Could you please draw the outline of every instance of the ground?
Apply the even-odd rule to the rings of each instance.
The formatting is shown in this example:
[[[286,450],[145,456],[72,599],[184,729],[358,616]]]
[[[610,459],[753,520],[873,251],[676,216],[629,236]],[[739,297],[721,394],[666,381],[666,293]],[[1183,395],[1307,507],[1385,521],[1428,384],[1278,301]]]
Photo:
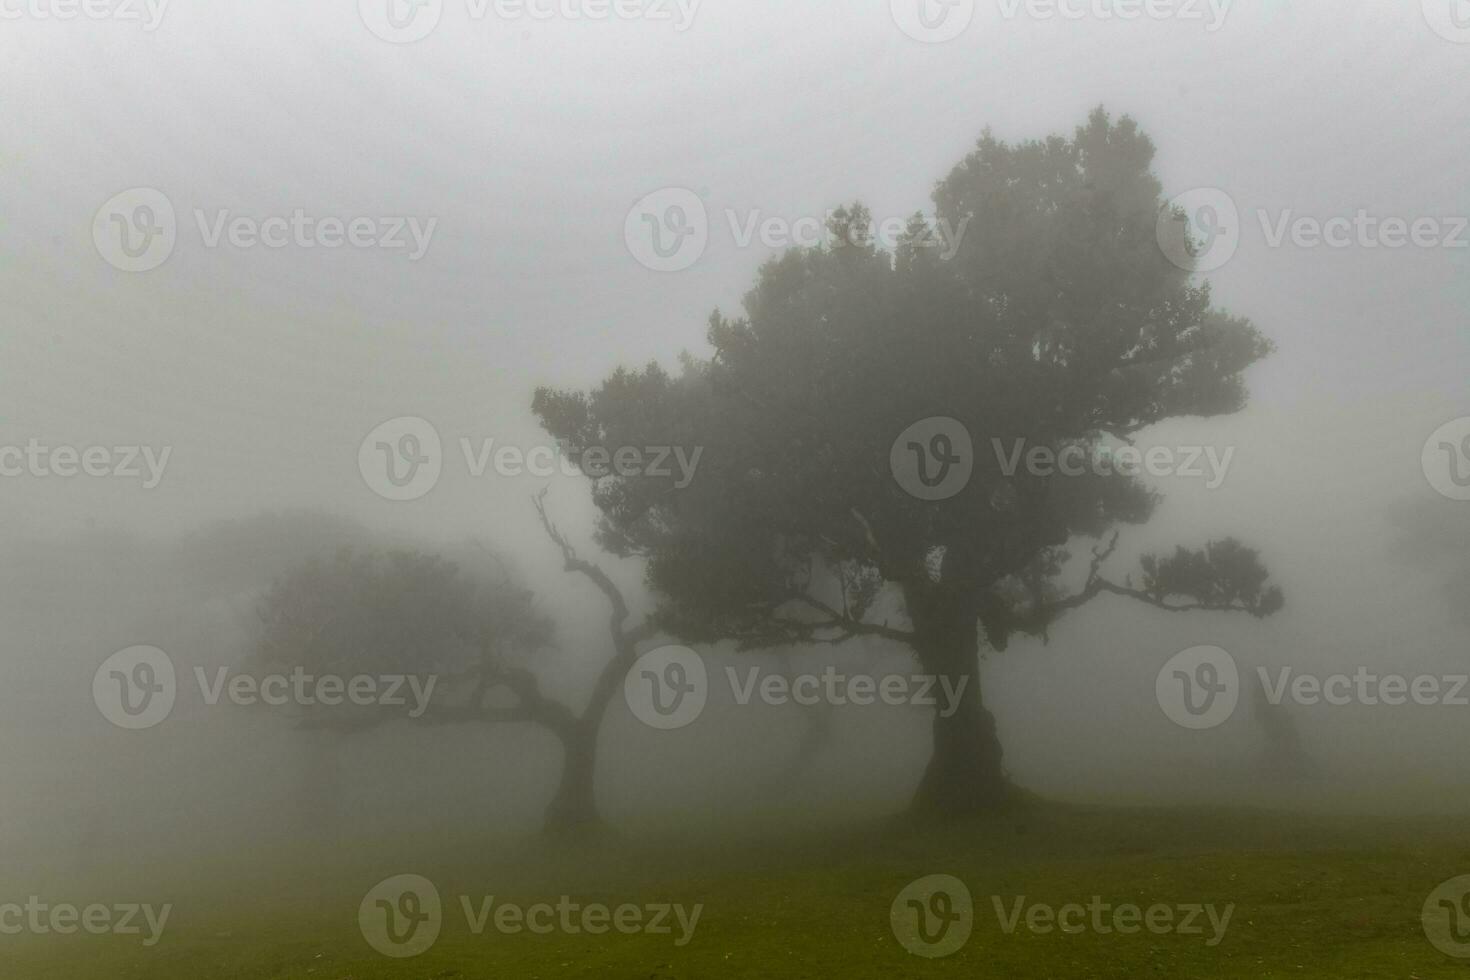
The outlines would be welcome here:
[[[739,843],[700,844],[688,833],[648,830],[616,840],[484,846],[465,841],[359,842],[349,860],[342,850],[242,855],[154,874],[151,896],[127,892],[123,879],[96,881],[85,897],[43,895],[52,901],[171,901],[175,907],[161,942],[144,949],[138,936],[0,936],[0,977],[22,980],[205,980],[338,980],[571,977],[660,979],[725,977],[962,978],[1470,978],[1470,963],[1437,952],[1420,927],[1421,908],[1436,884],[1470,871],[1470,824],[1463,820],[1338,818],[1217,809],[1104,809],[1034,804],[1015,814],[939,827],[871,826],[773,836],[773,826],[744,827]],[[704,903],[693,938],[680,948],[672,935],[471,934],[458,899],[554,903],[564,893],[581,903]],[[1027,904],[1105,903],[1236,906],[1222,940],[1212,948],[1204,935],[1035,934],[1023,924],[1008,936],[997,922],[992,895],[1009,908],[1023,895]],[[358,928],[357,909],[367,891],[381,879],[408,871],[433,879],[446,901],[443,932],[431,950],[413,959],[389,960],[370,949]],[[889,908],[906,884],[931,873],[953,875],[974,894],[975,931],[962,950],[943,960],[911,956],[893,936]]]

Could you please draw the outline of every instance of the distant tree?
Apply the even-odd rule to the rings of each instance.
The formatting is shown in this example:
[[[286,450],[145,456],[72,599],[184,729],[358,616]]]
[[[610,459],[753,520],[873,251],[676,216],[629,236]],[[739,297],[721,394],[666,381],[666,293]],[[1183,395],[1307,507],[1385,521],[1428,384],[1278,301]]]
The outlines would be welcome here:
[[[1395,531],[1395,539],[1389,551],[1394,557],[1417,568],[1431,571],[1442,578],[1444,595],[1457,621],[1470,626],[1470,521],[1465,520],[1461,509],[1438,498],[1401,504],[1391,510],[1389,520]]]
[[[1256,553],[1231,539],[1144,560],[1136,581],[1105,575],[1121,526],[1145,523],[1157,497],[1135,478],[1114,473],[1058,478],[988,466],[977,452],[969,484],[950,500],[924,501],[904,491],[890,469],[890,449],[913,422],[940,417],[961,421],[983,450],[992,439],[1095,455],[1168,418],[1235,413],[1247,400],[1242,373],[1272,349],[1251,323],[1213,308],[1209,288],[1167,259],[1157,241],[1161,188],[1150,169],[1155,147],[1128,117],[1114,122],[1100,109],[1072,137],[1009,145],[989,135],[935,189],[937,228],[966,229],[952,260],[941,259],[932,222],[917,213],[894,251],[879,249],[865,232],[871,215],[859,204],[835,214],[830,245],[792,250],[763,266],[740,318],[710,317],[708,361],[684,355],[682,371],[618,369],[592,392],[539,390],[533,406],[545,428],[581,457],[600,513],[599,542],[614,555],[645,560],[648,584],[661,601],[657,625],[693,642],[732,638],[751,648],[879,635],[910,647],[927,672],[967,683],[959,711],[933,720],[933,752],[914,801],[917,812],[965,814],[1000,805],[1010,794],[993,717],[983,703],[977,673],[981,648],[1004,650],[1014,635],[1044,636],[1058,617],[1106,594],[1173,610],[1237,610],[1265,617],[1283,605]],[[623,446],[703,448],[697,479],[682,489],[665,471],[601,465],[601,454]],[[1071,548],[1089,541],[1092,556],[1077,567]]]
[[[1259,762],[1260,773],[1270,778],[1293,781],[1304,779],[1313,773],[1314,765],[1306,749],[1291,708],[1285,703],[1272,703],[1263,685],[1254,685],[1253,716],[1263,741]]]
[[[486,582],[465,574],[458,565],[435,555],[409,551],[380,552],[343,549],[331,560],[309,560],[275,583],[259,604],[260,630],[252,666],[288,673],[299,668],[312,676],[413,675],[424,683],[436,679],[428,710],[412,720],[401,706],[340,704],[300,706],[294,721],[303,729],[350,733],[400,721],[425,725],[526,722],[542,725],[562,737],[573,717],[562,705],[544,696],[527,663],[551,641],[551,624],[534,609],[532,594],[505,576]],[[498,695],[503,689],[513,693],[516,705],[503,706]],[[582,775],[564,765],[563,783]]]
[[[216,520],[182,534],[175,552],[175,570],[193,589],[206,591],[211,597],[259,590],[268,583],[315,556],[331,554],[342,548],[369,545],[376,539],[366,526],[350,519],[322,511],[300,509],[261,513],[244,518]]]

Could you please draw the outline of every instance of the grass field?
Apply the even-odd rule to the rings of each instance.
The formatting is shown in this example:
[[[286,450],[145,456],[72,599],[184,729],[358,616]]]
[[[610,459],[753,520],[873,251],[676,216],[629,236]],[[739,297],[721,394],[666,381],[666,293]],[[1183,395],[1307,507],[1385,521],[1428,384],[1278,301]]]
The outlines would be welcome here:
[[[207,978],[330,980],[595,977],[652,980],[717,977],[1326,978],[1470,978],[1470,961],[1447,957],[1426,941],[1420,909],[1437,883],[1470,872],[1470,827],[1464,820],[1347,819],[1226,810],[1102,809],[1037,805],[1013,815],[940,828],[864,827],[781,835],[751,828],[715,847],[676,832],[646,831],[611,843],[360,842],[352,850],[238,855],[210,864],[151,871],[141,892],[136,872],[98,871],[89,882],[51,882],[42,898],[52,902],[171,902],[174,908],[161,941],[147,949],[137,936],[0,936],[0,977],[19,980],[201,980]],[[679,947],[672,935],[502,934],[492,926],[478,936],[470,930],[458,898],[491,896],[527,906],[568,896],[581,904],[703,903],[691,940]],[[1201,935],[1031,932],[1023,922],[1008,935],[997,921],[992,895],[1004,905],[1086,903],[1235,906],[1224,937],[1212,948],[1208,924]],[[385,877],[410,872],[432,879],[443,899],[443,931],[431,949],[412,959],[389,959],[370,948],[358,926],[358,908],[368,890]],[[930,873],[954,875],[974,896],[974,932],[961,950],[942,960],[910,955],[894,936],[889,908],[905,885]]]

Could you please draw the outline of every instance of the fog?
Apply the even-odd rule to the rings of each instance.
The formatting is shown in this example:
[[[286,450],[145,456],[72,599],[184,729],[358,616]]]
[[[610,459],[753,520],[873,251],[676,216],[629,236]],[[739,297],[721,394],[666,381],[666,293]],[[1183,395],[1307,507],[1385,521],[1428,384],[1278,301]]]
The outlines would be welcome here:
[[[593,18],[576,5],[537,16],[445,0],[437,27],[412,44],[382,39],[358,4],[171,0],[157,20],[55,16],[62,3],[0,1],[0,173],[0,447],[138,447],[136,476],[45,475],[28,463],[0,477],[0,844],[22,889],[101,867],[207,862],[270,849],[444,836],[501,854],[538,835],[559,782],[563,747],[538,724],[380,724],[363,731],[305,731],[292,712],[207,701],[193,671],[251,670],[271,583],[339,553],[413,549],[452,560],[476,583],[515,582],[551,630],[525,661],[547,696],[582,712],[614,652],[607,597],[547,532],[608,574],[630,607],[630,629],[663,603],[641,560],[601,546],[589,480],[581,471],[497,472],[495,449],[566,453],[531,408],[536,389],[592,391],[617,368],[710,359],[709,315],[738,316],[764,265],[787,250],[779,231],[860,200],[878,221],[936,212],[932,194],[987,130],[1008,145],[1072,134],[1099,105],[1148,134],[1163,198],[1214,188],[1238,208],[1229,261],[1205,273],[1214,306],[1249,319],[1276,350],[1246,370],[1242,411],[1167,418],[1136,433],[1136,446],[1231,449],[1220,478],[1145,475],[1162,500],[1148,522],[1124,527],[1106,566],[1121,578],[1145,555],[1234,536],[1256,550],[1286,602],[1273,616],[1168,612],[1109,593],[1000,651],[981,644],[976,684],[994,717],[1009,781],[1051,802],[1137,806],[1222,805],[1335,814],[1463,813],[1468,709],[1444,704],[1281,704],[1301,771],[1263,764],[1286,743],[1251,705],[1257,670],[1442,677],[1466,674],[1470,504],[1434,467],[1436,429],[1455,447],[1470,413],[1470,185],[1465,181],[1470,45],[1452,41],[1436,4],[1283,0],[1187,5],[1196,17],[1108,16],[1119,4],[1034,6],[982,2],[957,38],[925,44],[884,1],[655,4],[649,16]],[[664,732],[641,723],[617,687],[597,734],[596,807],[605,823],[632,837],[702,827],[711,839],[766,825],[840,827],[904,814],[931,754],[931,711],[915,705],[740,705],[725,670],[902,675],[921,669],[905,646],[872,634],[838,644],[750,644],[650,630],[638,650],[687,643],[710,667],[709,707],[694,725]],[[1240,709],[1222,725],[1192,732],[1161,712],[1156,680],[1172,656],[1203,645],[1230,651],[1244,683]],[[162,724],[127,731],[100,713],[93,678],[110,655],[140,645],[164,650],[178,669],[178,700]],[[708,245],[688,267],[661,272],[629,242],[641,201],[668,187],[703,204]],[[163,195],[175,216],[167,261],[135,273],[95,239],[111,198],[142,187]],[[364,473],[380,425],[426,419],[441,440],[432,491],[396,501]],[[298,214],[397,229],[403,247],[265,246],[229,228]],[[1284,228],[1358,216],[1436,220],[1452,239],[1436,247],[1306,243]],[[872,621],[904,623],[902,598],[880,594]],[[1062,580],[1083,587],[1089,539]]]

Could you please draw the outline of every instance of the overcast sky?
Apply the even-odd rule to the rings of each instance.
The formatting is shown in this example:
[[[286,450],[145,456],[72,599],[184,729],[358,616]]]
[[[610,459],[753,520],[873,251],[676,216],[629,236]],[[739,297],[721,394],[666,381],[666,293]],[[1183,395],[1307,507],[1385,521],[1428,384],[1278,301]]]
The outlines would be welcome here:
[[[553,512],[589,554],[586,481],[469,474],[459,443],[545,444],[529,408],[535,386],[589,387],[616,366],[706,354],[705,323],[715,307],[732,314],[774,246],[739,241],[752,218],[797,223],[859,198],[881,219],[930,210],[930,192],[988,127],[1007,141],[1070,133],[1096,105],[1134,116],[1155,141],[1166,196],[1206,189],[1235,208],[1230,260],[1210,273],[1219,305],[1253,319],[1280,350],[1249,373],[1251,407],[1234,418],[1170,421],[1141,442],[1234,450],[1223,484],[1168,478],[1158,520],[1132,533],[1117,557],[1235,534],[1258,548],[1289,597],[1285,613],[1265,622],[1163,616],[1107,600],[1062,624],[1049,650],[1028,641],[984,668],[1011,765],[1033,789],[1084,792],[1116,777],[1117,738],[1129,738],[1139,758],[1177,734],[1151,703],[1155,670],[1173,651],[1222,642],[1246,664],[1394,664],[1401,671],[1464,669],[1463,626],[1442,593],[1449,566],[1406,561],[1396,514],[1415,509],[1421,530],[1463,524],[1470,504],[1437,494],[1420,458],[1431,432],[1470,413],[1470,181],[1470,30],[1454,27],[1455,0],[1150,1],[1169,16],[1120,18],[1127,5],[1066,0],[1067,17],[1038,1],[960,0],[927,40],[916,0],[709,0],[695,6],[642,2],[651,17],[591,19],[577,3],[544,19],[456,0],[420,11],[421,40],[397,44],[380,0],[171,0],[151,30],[143,0],[91,0],[112,17],[55,19],[68,0],[0,0],[0,454],[13,447],[145,447],[168,455],[156,487],[139,478],[0,476],[0,543],[99,526],[160,535],[281,507],[316,507],[440,541],[495,540],[520,557],[558,622],[561,665],[596,670],[606,609],[565,574],[532,516],[528,497],[550,481]],[[443,442],[441,478],[419,500],[385,500],[359,468],[359,448],[380,423],[407,415],[428,420]],[[1336,714],[1340,753],[1377,748],[1384,767],[1441,752],[1446,771],[1463,772],[1461,716]],[[368,221],[375,236],[401,224],[405,247],[240,247],[212,236],[235,219],[294,221]],[[1283,221],[1353,221],[1358,215],[1434,224],[1452,247],[1271,244]],[[686,269],[655,272],[636,240],[642,199],[697,201],[708,243]],[[112,216],[163,221],[159,201],[175,215],[164,261],[148,271],[128,271]],[[102,654],[140,638],[112,636],[70,650],[90,674]],[[602,559],[626,584],[639,570]]]
[[[1166,18],[1068,17],[981,1],[959,36],[938,44],[909,36],[899,3],[711,2],[661,18],[518,17],[446,0],[436,27],[418,42],[399,45],[374,34],[372,3],[171,2],[159,21],[55,19],[43,0],[0,0],[11,18],[0,33],[5,178],[1,185],[0,445],[148,446],[171,452],[157,488],[140,479],[0,478],[0,533],[17,536],[98,524],[159,531],[281,506],[317,506],[440,538],[484,535],[549,560],[526,501],[547,480],[469,475],[458,440],[529,446],[543,440],[528,409],[536,384],[587,386],[617,365],[705,352],[704,321],[715,306],[731,312],[772,248],[738,239],[752,213],[793,222],[859,197],[881,218],[929,208],[929,191],[988,126],[1006,140],[1069,133],[1097,103],[1135,116],[1155,140],[1165,194],[1217,187],[1239,208],[1238,252],[1212,275],[1220,304],[1255,319],[1281,350],[1251,374],[1252,408],[1234,419],[1173,423],[1153,439],[1238,447],[1229,481],[1212,492],[1181,481],[1139,545],[1236,533],[1268,548],[1272,568],[1309,595],[1323,561],[1377,578],[1381,515],[1403,498],[1442,503],[1421,474],[1420,447],[1437,425],[1468,413],[1470,248],[1272,247],[1260,216],[1444,218],[1470,214],[1466,167],[1470,48],[1438,33],[1429,3],[1241,2],[1217,15],[1191,2]],[[310,219],[407,218],[433,232],[416,261],[408,249],[209,246],[220,220],[294,215]],[[358,472],[358,445],[386,418],[425,417],[444,440],[443,474],[433,492],[411,503],[382,500]],[[652,272],[626,244],[625,220],[640,198],[666,187],[694,192],[708,215],[708,247],[687,270]],[[177,240],[163,265],[144,273],[115,269],[93,240],[94,220],[112,196],[138,187],[160,192],[176,212]],[[554,502],[564,519],[584,528],[590,511],[581,481],[556,478]]]
[[[908,37],[887,2],[708,2],[639,19],[509,16],[446,0],[436,29],[412,45],[380,40],[352,2],[171,2],[154,30],[143,20],[43,17],[57,0],[3,0],[0,184],[0,442],[173,447],[159,487],[122,479],[0,480],[0,531],[15,535],[98,520],[154,530],[284,504],[322,504],[382,523],[453,533],[469,523],[514,534],[536,480],[473,479],[457,459],[459,437],[530,445],[538,436],[527,405],[536,384],[587,385],[616,365],[704,352],[704,321],[715,306],[733,311],[770,247],[738,245],[726,211],[795,220],[860,197],[881,217],[929,208],[929,191],[988,125],[1007,140],[1070,132],[1094,104],[1135,116],[1156,141],[1165,192],[1223,188],[1242,212],[1239,253],[1213,276],[1222,305],[1255,318],[1281,352],[1252,374],[1252,411],[1220,425],[1270,481],[1307,432],[1327,472],[1338,454],[1400,468],[1404,491],[1414,491],[1420,444],[1438,423],[1465,413],[1470,249],[1270,248],[1256,214],[1421,216],[1470,215],[1466,164],[1470,47],[1439,36],[1419,1],[1240,0],[1217,17],[1203,1],[1162,19],[1055,15],[981,0],[964,32],[943,44]],[[293,214],[437,220],[426,254],[412,262],[407,250],[208,247],[200,221]],[[412,503],[384,502],[361,481],[357,445],[378,422],[406,414],[430,419],[446,442],[445,474],[432,495]],[[623,241],[626,214],[642,196],[666,186],[692,189],[709,209],[709,248],[689,270],[659,274],[640,265]],[[102,259],[92,237],[94,215],[117,192],[142,187],[161,191],[177,211],[178,240],[166,264],[148,273],[123,273]]]

